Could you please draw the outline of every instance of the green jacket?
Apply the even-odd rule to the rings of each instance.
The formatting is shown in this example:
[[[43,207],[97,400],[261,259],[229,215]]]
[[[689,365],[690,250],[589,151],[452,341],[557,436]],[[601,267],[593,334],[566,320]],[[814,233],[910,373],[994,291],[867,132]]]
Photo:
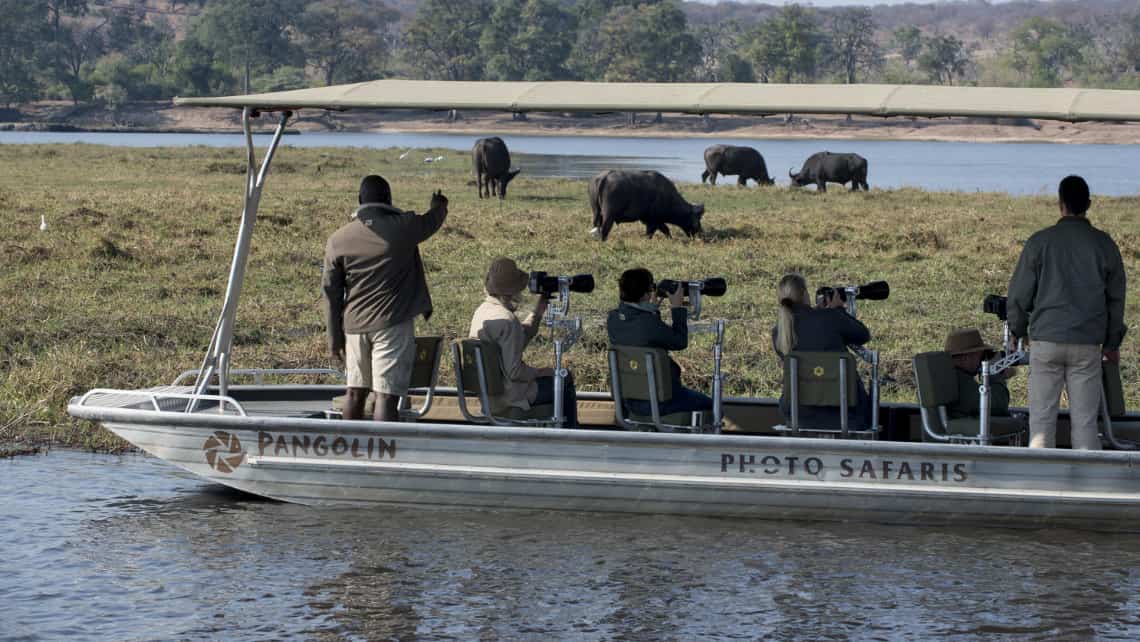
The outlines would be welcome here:
[[[1008,288],[1008,319],[1014,336],[1059,343],[1101,345],[1106,350],[1118,350],[1126,331],[1123,317],[1125,304],[1126,282],[1122,259],[1118,247],[1108,234],[1095,228],[1084,216],[1065,216],[1054,225],[1034,233],[1026,242]]]
[[[958,401],[947,409],[950,419],[969,417],[979,417],[980,403],[979,383],[973,374],[959,368],[955,367],[958,391]],[[990,385],[990,416],[1009,416],[1010,394],[1005,381],[997,381],[991,376]]]

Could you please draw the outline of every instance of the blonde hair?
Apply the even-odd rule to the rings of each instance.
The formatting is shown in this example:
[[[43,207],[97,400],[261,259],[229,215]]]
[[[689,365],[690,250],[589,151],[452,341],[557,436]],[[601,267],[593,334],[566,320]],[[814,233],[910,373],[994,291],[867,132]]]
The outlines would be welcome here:
[[[808,297],[806,281],[802,275],[790,273],[782,277],[778,285],[778,300],[779,304],[775,345],[778,352],[785,356],[795,349],[798,339],[795,332],[795,321],[793,307],[798,304],[808,304]]]

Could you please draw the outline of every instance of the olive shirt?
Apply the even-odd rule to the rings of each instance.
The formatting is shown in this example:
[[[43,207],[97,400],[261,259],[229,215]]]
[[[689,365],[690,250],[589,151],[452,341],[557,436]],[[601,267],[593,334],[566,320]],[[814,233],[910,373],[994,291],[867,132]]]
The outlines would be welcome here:
[[[955,366],[958,395],[957,402],[947,408],[948,415],[952,419],[971,417],[976,418],[980,416],[980,400],[979,383],[975,375]],[[1004,380],[999,380],[991,375],[990,382],[990,416],[1009,416],[1009,410],[1010,392]]]
[[[1126,331],[1123,318],[1126,289],[1125,273],[1119,248],[1108,234],[1095,228],[1084,216],[1064,216],[1056,224],[1035,233],[1026,242],[1008,288],[1008,319],[1012,333],[1018,337],[1064,344],[1102,345],[1104,350],[1118,350]]]
[[[330,348],[336,350],[344,348],[345,334],[361,334],[378,331],[410,320],[421,313],[428,318],[433,310],[418,246],[441,227],[447,215],[446,206],[433,209],[421,216],[379,203],[366,203],[358,209],[355,218],[332,234],[326,246],[322,285],[328,304],[328,331]]]

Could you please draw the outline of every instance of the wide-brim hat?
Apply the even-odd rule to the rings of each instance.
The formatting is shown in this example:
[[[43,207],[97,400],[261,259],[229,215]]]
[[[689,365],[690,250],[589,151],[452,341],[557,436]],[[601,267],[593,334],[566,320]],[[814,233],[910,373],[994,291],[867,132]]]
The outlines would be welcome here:
[[[515,261],[505,257],[496,257],[492,262],[485,279],[485,287],[488,294],[496,296],[512,296],[521,292],[527,285],[529,278],[528,273],[519,269]]]
[[[952,356],[966,354],[976,352],[994,352],[996,348],[984,342],[980,333],[977,329],[972,328],[956,330],[950,333],[946,338],[944,350]]]

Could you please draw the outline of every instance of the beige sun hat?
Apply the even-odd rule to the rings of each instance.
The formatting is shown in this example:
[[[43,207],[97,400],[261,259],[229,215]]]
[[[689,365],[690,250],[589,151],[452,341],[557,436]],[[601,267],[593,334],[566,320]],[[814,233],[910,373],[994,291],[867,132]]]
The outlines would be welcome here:
[[[979,330],[972,328],[954,330],[946,338],[944,350],[952,356],[977,352],[992,352],[996,351],[996,347],[986,344],[983,340]]]
[[[488,294],[495,296],[512,296],[521,292],[527,285],[529,277],[528,273],[519,269],[515,261],[505,257],[496,257],[492,262],[485,279],[485,287]]]

